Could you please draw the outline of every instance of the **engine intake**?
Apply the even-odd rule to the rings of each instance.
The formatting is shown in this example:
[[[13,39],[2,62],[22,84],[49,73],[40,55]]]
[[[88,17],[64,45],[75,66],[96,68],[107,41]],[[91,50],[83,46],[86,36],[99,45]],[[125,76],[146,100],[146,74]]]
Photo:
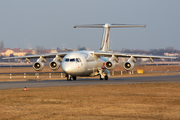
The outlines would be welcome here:
[[[33,65],[34,70],[39,71],[41,71],[44,67],[44,63],[42,62],[35,62]]]
[[[107,61],[105,64],[106,69],[110,70],[114,69],[115,65],[116,64],[112,61]]]
[[[133,58],[129,58],[128,61],[127,60],[124,64],[124,69],[128,71],[133,69],[134,67],[134,65]]]
[[[46,64],[46,59],[41,56],[37,61],[37,63],[36,61],[33,65],[34,70],[39,71],[41,71],[44,67],[44,61]]]
[[[51,61],[49,65],[49,67],[53,70],[58,70],[60,66],[60,62],[58,61]]]

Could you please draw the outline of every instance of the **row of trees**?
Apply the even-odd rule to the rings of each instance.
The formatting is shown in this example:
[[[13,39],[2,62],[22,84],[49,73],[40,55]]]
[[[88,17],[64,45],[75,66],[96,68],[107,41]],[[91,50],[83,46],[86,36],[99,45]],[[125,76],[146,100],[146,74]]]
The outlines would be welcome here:
[[[149,54],[156,55],[164,55],[164,53],[170,53],[171,54],[176,53],[180,53],[180,50],[175,49],[172,47],[168,47],[164,49],[163,48],[161,49],[154,49],[146,50],[142,50],[136,49],[138,50],[123,49],[120,51],[123,53],[127,53],[142,54],[147,54],[151,55]]]

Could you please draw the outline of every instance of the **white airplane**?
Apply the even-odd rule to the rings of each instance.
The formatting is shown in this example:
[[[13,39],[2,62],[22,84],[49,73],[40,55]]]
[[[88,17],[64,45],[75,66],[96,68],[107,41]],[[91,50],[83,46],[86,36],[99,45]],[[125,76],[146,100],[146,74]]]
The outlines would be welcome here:
[[[109,71],[110,70],[114,69],[115,65],[115,62],[118,62],[118,57],[129,57],[129,59],[123,65],[125,70],[129,71],[133,69],[134,67],[134,63],[136,62],[136,58],[149,58],[153,63],[153,59],[162,59],[160,58],[167,59],[177,59],[177,57],[158,56],[148,55],[142,55],[132,54],[122,53],[110,52],[109,49],[110,28],[116,28],[137,27],[141,27],[145,28],[146,26],[145,25],[117,24],[95,24],[91,25],[86,25],[74,26],[74,28],[80,27],[87,28],[87,27],[92,28],[104,28],[104,32],[102,42],[100,49],[101,50],[93,51],[77,51],[67,52],[55,53],[38,55],[22,56],[16,57],[12,57],[2,58],[5,59],[26,59],[29,63],[31,58],[37,58],[37,60],[33,65],[34,70],[39,71],[41,71],[44,67],[44,63],[46,63],[46,58],[55,58],[50,62],[49,67],[53,70],[58,70],[61,65],[62,65],[62,69],[63,71],[66,75],[68,81],[72,79],[75,81],[77,76],[95,76],[100,75],[100,80],[104,80],[102,79],[108,80],[108,76],[110,76]]]

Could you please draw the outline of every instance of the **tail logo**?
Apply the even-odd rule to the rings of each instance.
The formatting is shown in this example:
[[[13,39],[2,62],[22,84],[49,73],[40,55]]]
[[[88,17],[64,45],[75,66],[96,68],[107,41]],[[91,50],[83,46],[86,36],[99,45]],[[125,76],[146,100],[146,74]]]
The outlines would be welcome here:
[[[107,34],[106,44],[107,46],[107,51],[109,48],[108,49],[109,44],[108,46],[108,40],[109,34]]]

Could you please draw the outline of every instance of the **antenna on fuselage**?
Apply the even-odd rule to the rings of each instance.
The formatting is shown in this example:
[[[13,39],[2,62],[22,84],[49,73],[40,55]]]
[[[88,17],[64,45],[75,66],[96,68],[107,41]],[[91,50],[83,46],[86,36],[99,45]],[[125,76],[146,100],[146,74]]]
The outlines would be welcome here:
[[[104,28],[103,38],[102,41],[101,45],[100,50],[104,52],[108,52],[109,50],[109,44],[110,32],[110,28],[120,28],[135,27],[141,27],[145,28],[146,26],[147,25],[142,25],[128,24],[111,24],[105,23],[107,24],[94,24],[80,25],[74,26],[74,28],[80,27],[81,28]]]

